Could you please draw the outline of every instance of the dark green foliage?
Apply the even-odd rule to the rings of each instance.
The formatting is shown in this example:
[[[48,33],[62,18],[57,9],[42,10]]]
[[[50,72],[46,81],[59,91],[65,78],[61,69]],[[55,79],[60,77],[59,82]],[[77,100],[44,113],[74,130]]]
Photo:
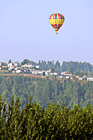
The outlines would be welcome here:
[[[91,64],[84,62],[82,63],[80,62],[81,63],[77,62],[70,61],[72,62],[66,62],[64,61],[61,68],[62,71],[67,71],[73,73],[74,71],[74,73],[79,71],[82,72],[86,73],[84,72],[88,73],[93,72],[93,66]]]
[[[83,62],[75,62],[71,61],[69,62],[63,61],[62,65],[58,62],[60,61],[56,61],[56,63],[53,62],[55,61],[46,61],[48,62],[44,61],[39,61],[39,63],[38,63],[41,69],[46,70],[54,68],[56,72],[61,73],[59,72],[67,71],[73,74],[76,74],[81,76],[88,73],[93,73],[93,66],[90,64],[85,62],[81,63]]]
[[[32,100],[40,103],[43,107],[47,107],[47,105],[49,102],[53,103],[57,101],[58,101],[59,106],[63,101],[65,103],[66,107],[74,107],[75,104],[77,104],[81,106],[81,107],[85,107],[87,103],[92,104],[93,106],[93,82],[89,82],[79,81],[72,82],[70,79],[66,80],[62,79],[64,80],[59,81],[55,78],[51,80],[48,79],[50,78],[46,78],[46,80],[42,79],[38,79],[21,76],[14,76],[8,77],[0,76],[0,93],[2,96],[3,100],[5,100],[8,104],[10,101],[10,97],[13,96],[14,96],[14,98],[18,97],[20,99],[21,103],[21,108],[23,107],[25,103],[28,103],[28,98],[30,95],[34,97],[33,98]]]
[[[11,58],[8,62],[8,63],[12,63]]]
[[[26,64],[30,62],[30,60],[26,59],[24,59],[22,63],[21,61],[21,65],[22,65]]]
[[[22,110],[20,110],[20,102],[18,98],[15,101],[13,96],[12,98],[11,96],[11,100],[10,104],[5,104],[5,103],[0,96],[0,140],[92,140],[93,138],[93,106],[88,104],[87,105],[85,108],[81,108],[81,107],[77,105],[72,109],[67,109],[63,104],[59,106],[57,103],[57,102],[54,104],[48,104],[48,107],[45,109],[41,106],[32,101],[32,97],[29,98],[29,101],[27,105],[26,103]]]
[[[51,72],[54,73],[55,71],[54,67],[53,69],[52,67]]]

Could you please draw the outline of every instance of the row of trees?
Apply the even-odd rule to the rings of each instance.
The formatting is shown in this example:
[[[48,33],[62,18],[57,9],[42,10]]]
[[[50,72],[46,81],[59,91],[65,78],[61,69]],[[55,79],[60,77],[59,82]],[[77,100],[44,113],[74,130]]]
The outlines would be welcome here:
[[[88,105],[84,108],[80,108],[80,107],[76,105],[74,108],[66,108],[64,104],[60,105],[60,107],[56,102],[54,105],[50,104],[49,103],[46,109],[39,105],[34,102],[32,102],[32,98],[30,96],[29,101],[27,105],[26,103],[22,110],[20,110],[20,102],[18,98],[15,101],[13,96],[12,98],[11,96],[11,100],[10,104],[6,104],[3,100],[2,102],[2,98],[0,96],[0,140],[93,140],[93,109],[92,105]]]
[[[8,103],[10,102],[10,98],[13,94],[14,98],[19,97],[22,104],[21,103],[21,107],[23,107],[25,103],[28,103],[28,98],[30,95],[33,96],[33,101],[39,102],[43,107],[47,107],[47,105],[49,102],[53,103],[57,101],[58,101],[59,106],[62,102],[67,106],[65,107],[74,107],[75,104],[77,104],[81,106],[81,107],[85,107],[87,103],[88,103],[93,105],[93,82],[79,81],[74,81],[74,82],[69,79],[67,80],[64,79],[60,81],[55,78],[51,80],[49,78],[43,79],[38,78],[40,79],[26,77],[22,76],[9,76],[11,77],[0,76],[0,93],[5,101]]]
[[[44,61],[39,61],[39,63],[37,64],[39,64],[41,69],[47,69],[45,70],[54,68],[56,72],[60,72],[58,73],[65,71],[67,71],[73,74],[80,74],[80,72],[83,72],[83,74],[92,73],[93,71],[93,66],[90,64],[85,62],[81,63],[83,62],[72,62],[74,61],[66,62],[64,61],[62,64],[62,66],[59,61],[55,61],[57,62],[55,64],[54,61],[46,61],[48,62]]]

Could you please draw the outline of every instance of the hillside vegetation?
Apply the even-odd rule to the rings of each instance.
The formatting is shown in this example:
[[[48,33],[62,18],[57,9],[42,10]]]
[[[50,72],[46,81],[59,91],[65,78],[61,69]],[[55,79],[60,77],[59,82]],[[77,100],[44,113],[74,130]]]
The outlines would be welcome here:
[[[55,64],[54,61],[46,61],[48,62],[44,61],[39,61],[39,63],[38,63],[41,69],[45,69],[46,70],[54,68],[56,70],[54,71],[61,73],[59,72],[67,71],[73,74],[79,74],[83,72],[83,75],[85,72],[85,74],[89,73],[93,73],[93,65],[89,64],[91,63],[84,62],[80,62],[68,61],[70,62],[63,61],[63,62],[61,65],[59,61],[55,61],[57,62]]]
[[[59,105],[62,103],[63,103],[67,106],[65,107],[73,107],[77,104],[81,106],[81,107],[85,107],[87,103],[92,104],[93,106],[93,82],[85,81],[79,81],[75,80],[74,82],[69,79],[65,80],[65,79],[60,80],[60,81],[55,78],[51,79],[50,79],[46,77],[46,79],[28,77],[20,76],[12,76],[8,77],[4,76],[0,76],[0,93],[2,96],[3,100],[5,100],[8,104],[10,101],[10,97],[13,96],[16,98],[18,96],[21,102],[21,108],[23,107],[25,103],[28,103],[28,98],[31,94],[32,98],[33,96],[32,101],[34,101],[37,103],[39,102],[43,107],[47,107],[48,102],[55,103],[57,100]]]

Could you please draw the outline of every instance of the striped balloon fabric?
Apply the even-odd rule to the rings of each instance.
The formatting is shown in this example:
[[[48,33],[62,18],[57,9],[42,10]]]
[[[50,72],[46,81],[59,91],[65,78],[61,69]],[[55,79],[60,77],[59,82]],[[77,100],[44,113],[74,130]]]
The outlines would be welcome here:
[[[58,13],[56,13],[52,14],[49,18],[49,21],[52,27],[55,29],[56,33],[57,33],[57,32],[63,24],[65,19],[63,15]]]

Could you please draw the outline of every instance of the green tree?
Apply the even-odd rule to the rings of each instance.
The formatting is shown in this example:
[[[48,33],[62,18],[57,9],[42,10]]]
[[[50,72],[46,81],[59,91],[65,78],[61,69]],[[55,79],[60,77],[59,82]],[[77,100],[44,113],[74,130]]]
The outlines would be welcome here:
[[[23,65],[29,63],[31,61],[28,59],[24,59],[21,63],[21,65]]]
[[[55,71],[54,67],[53,69],[52,67],[51,72],[54,73]]]
[[[11,58],[8,62],[8,64],[11,63],[12,63],[12,62]]]
[[[71,64],[69,72],[72,74],[74,73],[74,68]]]

